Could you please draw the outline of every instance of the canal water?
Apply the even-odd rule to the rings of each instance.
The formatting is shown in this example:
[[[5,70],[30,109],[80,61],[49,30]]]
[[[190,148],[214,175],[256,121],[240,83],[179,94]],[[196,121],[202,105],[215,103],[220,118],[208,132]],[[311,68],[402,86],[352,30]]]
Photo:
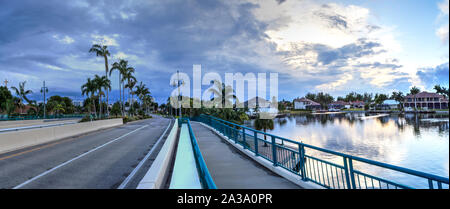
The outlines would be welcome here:
[[[378,114],[356,113],[339,113],[337,114],[315,114],[293,115],[274,119],[274,129],[266,132],[282,137],[327,149],[373,160],[449,178],[449,114]],[[425,180],[364,163],[354,162],[355,169],[376,176],[417,188],[426,188],[429,183]],[[306,154],[335,163],[342,165],[343,158],[313,150],[306,150]],[[246,121],[246,126],[253,126],[253,121]]]

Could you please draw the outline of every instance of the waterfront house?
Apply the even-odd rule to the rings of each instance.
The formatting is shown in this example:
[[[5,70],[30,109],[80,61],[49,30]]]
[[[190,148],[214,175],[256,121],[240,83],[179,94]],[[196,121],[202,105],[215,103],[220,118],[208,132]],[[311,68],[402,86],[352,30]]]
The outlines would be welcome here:
[[[337,101],[333,102],[328,105],[329,109],[333,109],[337,110],[344,109],[344,108],[349,109],[351,107],[351,103],[343,101]]]
[[[244,107],[247,107],[248,109],[248,110],[247,114],[251,115],[255,115],[256,114],[255,109],[255,107],[258,107],[258,112],[271,112],[275,111],[271,104],[271,102],[263,98],[257,96],[257,97],[252,98],[244,102]]]
[[[364,108],[365,103],[362,101],[353,101],[351,102],[350,103],[351,107],[354,108]]]
[[[417,104],[417,109],[422,109],[426,110],[431,109],[448,109],[448,103],[449,103],[448,99],[441,95],[436,93],[432,93],[423,91],[415,95],[410,94],[410,95],[405,96],[404,105],[405,109],[414,109]]]
[[[301,98],[294,99],[294,109],[311,110],[320,109],[321,107],[320,103],[318,103],[309,99],[303,97]]]

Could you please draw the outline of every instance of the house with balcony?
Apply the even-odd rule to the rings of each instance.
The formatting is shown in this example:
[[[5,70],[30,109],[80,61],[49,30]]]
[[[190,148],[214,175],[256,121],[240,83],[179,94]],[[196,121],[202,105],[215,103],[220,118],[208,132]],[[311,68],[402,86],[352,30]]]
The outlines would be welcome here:
[[[427,92],[424,91],[419,93],[415,95],[409,95],[405,96],[405,99],[403,103],[406,110],[407,109],[415,109],[413,108],[426,110],[435,109],[448,109],[448,106],[449,100],[440,94]]]

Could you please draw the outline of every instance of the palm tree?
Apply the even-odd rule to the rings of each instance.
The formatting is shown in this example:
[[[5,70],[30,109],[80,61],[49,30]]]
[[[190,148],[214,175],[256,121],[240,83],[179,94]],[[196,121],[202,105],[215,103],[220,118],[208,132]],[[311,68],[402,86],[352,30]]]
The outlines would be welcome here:
[[[133,105],[131,104],[134,104],[133,100],[133,96],[135,93],[133,90],[137,82],[136,78],[134,76],[130,75],[130,76],[127,80],[127,85],[126,83],[125,88],[128,88],[128,95],[127,100],[128,98],[128,103],[130,104],[130,108],[132,108]],[[131,101],[130,98],[130,94],[131,96]]]
[[[107,79],[108,77],[109,68],[108,65],[108,56],[110,56],[110,52],[107,50],[107,46],[106,45],[104,46],[96,44],[94,44],[89,51],[91,54],[92,52],[96,53],[96,56],[100,56],[104,57],[105,63],[105,73]],[[106,92],[107,98],[107,104],[109,104],[109,91]],[[108,112],[109,114],[109,110],[107,110]]]
[[[444,87],[439,86],[441,85],[436,85],[435,84],[434,89],[436,92],[437,93],[443,95],[443,96],[448,98],[449,96],[449,89],[448,89]]]
[[[125,80],[123,77],[127,72],[132,71],[134,72],[134,68],[128,66],[128,61],[121,59],[117,62],[113,63],[113,67],[111,68],[110,75],[115,70],[117,70],[119,73],[119,89],[121,105],[122,112],[122,116],[124,116],[123,101],[124,96],[123,94],[124,88],[122,87]]]
[[[86,83],[81,86],[82,95],[84,96],[84,95],[88,96],[90,94],[91,101],[93,101],[92,103],[94,106],[94,112],[95,116],[97,116],[96,111],[94,96],[97,89],[95,82],[89,78],[88,78]],[[89,114],[91,113],[91,109],[89,106]]]
[[[403,107],[404,97],[403,93],[399,91],[400,92],[393,92],[391,98],[392,99],[393,99],[398,102],[399,102],[400,106],[400,109],[403,110]]]
[[[216,88],[211,88],[210,90],[213,94],[221,96],[221,102],[222,108],[224,108],[229,106],[233,103],[233,99],[235,99],[237,100],[237,97],[235,96],[233,88],[230,86],[225,86],[225,84],[216,80],[214,81],[215,87]],[[238,102],[238,101],[236,101],[236,105]]]
[[[99,77],[101,76],[95,75],[95,77],[93,81],[95,85],[96,89],[97,92],[98,90],[99,102],[99,106],[100,110],[99,111],[100,117],[102,114],[102,101],[101,99],[104,94],[103,88],[106,92],[109,91],[111,88],[111,83],[109,79],[105,76]],[[107,108],[108,110],[108,107]]]
[[[410,94],[412,94],[414,96],[415,110],[417,109],[416,97],[416,93],[417,95],[420,91],[420,89],[419,89],[415,86],[410,89]]]
[[[28,104],[31,104],[31,101],[26,96],[34,92],[31,91],[33,90],[25,90],[25,87],[26,81],[22,81],[24,82],[19,83],[19,88],[13,87],[11,87],[15,92],[18,97],[19,97],[20,101],[19,100],[20,109],[20,113],[22,113],[22,108],[24,99]]]
[[[150,95],[150,92],[148,88],[147,89],[146,85],[141,82],[140,83],[137,87],[136,85],[136,90],[134,92],[138,98],[142,101],[144,96],[148,95],[149,93]]]
[[[148,113],[148,106],[152,103],[153,99],[149,94],[145,95],[144,95],[142,99],[144,105],[146,110],[147,115]]]
[[[137,82],[136,78],[134,76],[135,69],[131,67],[130,67],[126,69],[125,73],[124,73],[122,78],[122,82],[126,81],[127,83],[122,90],[123,90],[123,95],[125,94],[124,89],[127,88],[128,88],[128,96],[127,98],[129,102],[130,100],[129,101],[130,92],[134,87]],[[130,101],[129,104],[131,104]]]
[[[274,129],[274,123],[272,119],[261,119],[257,118],[254,123],[254,125],[255,129],[259,130],[263,130],[265,133],[267,129],[271,130]],[[266,140],[266,136],[264,133],[264,146],[267,146]]]

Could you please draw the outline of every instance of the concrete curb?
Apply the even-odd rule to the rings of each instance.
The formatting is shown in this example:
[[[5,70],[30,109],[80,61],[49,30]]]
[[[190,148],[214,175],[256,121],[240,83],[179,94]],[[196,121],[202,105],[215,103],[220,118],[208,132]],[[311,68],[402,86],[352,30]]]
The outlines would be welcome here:
[[[16,150],[49,142],[61,139],[78,135],[102,129],[107,128],[118,126],[123,124],[123,120],[121,119],[113,119],[96,121],[71,124],[60,126],[46,127],[42,128],[32,129],[10,132],[0,133],[0,154]]]
[[[236,143],[232,140],[222,134],[210,126],[200,122],[197,123],[199,123],[205,127],[211,130],[226,141],[228,143],[239,150],[241,152],[245,154],[252,159],[273,172],[279,175],[297,185],[298,185],[303,188],[308,189],[326,189],[326,188],[312,182],[307,182],[302,180],[301,177],[290,172],[283,168],[277,166],[273,166],[273,163],[267,160],[260,156],[255,156],[255,154],[249,150],[244,148],[242,145]]]
[[[178,126],[178,120],[176,120],[165,142],[151,166],[145,175],[139,183],[136,189],[160,189],[163,185],[164,178],[169,167],[170,161],[171,161],[171,157],[174,151],[175,144]]]

